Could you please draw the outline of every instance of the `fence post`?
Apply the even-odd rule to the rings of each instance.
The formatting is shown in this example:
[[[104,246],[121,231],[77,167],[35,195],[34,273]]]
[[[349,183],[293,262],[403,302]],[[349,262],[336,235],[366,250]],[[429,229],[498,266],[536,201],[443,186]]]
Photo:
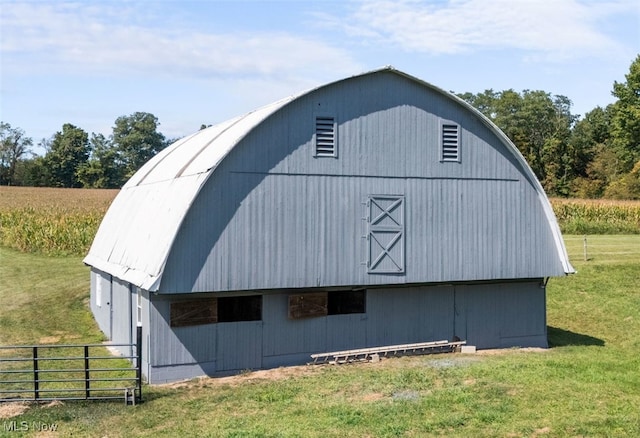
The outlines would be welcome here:
[[[34,400],[38,400],[39,396],[39,378],[38,373],[39,375],[38,364],[38,357],[37,346],[33,346],[33,361],[34,383]]]
[[[587,243],[587,237],[588,236],[584,235],[583,240],[583,245],[584,261],[588,261]]]
[[[138,400],[141,401],[142,399],[142,370],[141,372],[142,364],[142,325],[138,323],[136,330],[136,380],[137,386]],[[135,399],[135,393],[134,396]]]
[[[88,399],[90,396],[90,383],[89,360],[89,346],[85,344],[84,349],[84,357],[85,379],[85,399]]]

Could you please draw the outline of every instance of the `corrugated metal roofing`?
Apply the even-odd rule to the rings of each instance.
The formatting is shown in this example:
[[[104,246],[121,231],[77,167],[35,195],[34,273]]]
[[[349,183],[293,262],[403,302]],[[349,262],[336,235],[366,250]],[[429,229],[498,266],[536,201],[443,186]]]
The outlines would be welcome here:
[[[166,261],[179,227],[200,190],[212,173],[229,152],[252,130],[267,118],[289,103],[308,92],[286,98],[240,117],[229,120],[198,132],[178,141],[161,152],[144,165],[125,185],[114,201],[102,222],[88,255],[84,260],[85,263],[144,289],[154,291],[158,289]],[[495,125],[469,104],[449,93],[423,81],[389,67],[363,74],[373,74],[379,71],[390,71],[413,80],[454,100],[476,114],[491,131],[498,135],[527,172],[529,178],[536,189],[553,234],[559,257],[566,273],[574,272],[569,262],[559,228],[549,202],[540,184],[523,157],[514,145]]]
[[[146,290],[156,291],[173,240],[184,217],[202,186],[220,162],[244,136],[263,120],[295,97],[289,97],[242,116],[220,123],[179,140],[159,153],[140,168],[124,186],[111,205],[100,226],[88,254],[83,261],[87,264]]]

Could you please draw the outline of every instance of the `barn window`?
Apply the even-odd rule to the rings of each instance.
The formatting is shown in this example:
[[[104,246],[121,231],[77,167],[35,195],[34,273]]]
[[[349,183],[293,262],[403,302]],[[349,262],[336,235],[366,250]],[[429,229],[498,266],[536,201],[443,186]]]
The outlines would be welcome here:
[[[405,241],[404,195],[373,195],[368,198],[367,206],[368,210],[367,214],[368,230],[367,236],[368,246],[368,254],[367,264],[368,272],[374,274],[395,274],[404,273],[405,269],[404,257],[405,251],[404,247]]]
[[[141,326],[142,322],[142,292],[140,288],[136,288],[136,320],[137,326]]]
[[[297,319],[345,314],[365,313],[365,290],[343,290],[345,291],[317,292],[311,292],[289,295],[288,310],[288,315],[289,319]]]
[[[337,127],[334,116],[316,116],[315,123],[315,157],[337,157]]]
[[[327,315],[328,307],[328,297],[326,292],[318,292],[314,293],[306,293],[289,295],[288,308],[288,315],[289,319],[297,319],[322,316]]]
[[[328,314],[331,315],[346,314],[365,313],[365,304],[366,290],[349,290],[347,291],[333,291],[328,293]]]
[[[101,278],[100,276],[96,276],[96,293],[95,297],[96,301],[96,306],[101,307],[102,305],[102,283]]]
[[[217,308],[218,322],[260,321],[262,318],[262,295],[253,295],[251,296],[230,297],[218,298]]]
[[[180,301],[171,303],[170,316],[170,323],[171,327],[179,327],[215,323],[218,321],[217,312],[217,298],[209,298],[207,299],[202,299],[186,301]]]
[[[459,125],[450,123],[443,123],[441,127],[442,143],[442,161],[451,162],[460,162],[460,157],[459,151],[460,143]]]
[[[216,323],[250,321],[258,321],[262,319],[262,295],[254,295],[252,296],[210,298],[186,301],[179,301],[171,304],[171,310],[170,323],[172,327],[176,327]]]

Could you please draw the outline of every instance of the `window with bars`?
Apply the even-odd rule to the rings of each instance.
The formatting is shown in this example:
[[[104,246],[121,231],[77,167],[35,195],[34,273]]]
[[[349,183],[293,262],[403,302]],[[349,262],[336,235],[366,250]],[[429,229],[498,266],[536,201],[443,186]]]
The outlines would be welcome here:
[[[404,195],[373,195],[368,198],[367,206],[368,210],[367,215],[368,228],[367,237],[368,245],[367,264],[368,272],[372,274],[400,274],[405,272],[405,238]]]
[[[460,162],[460,132],[459,125],[451,123],[443,123],[441,127],[442,138],[441,136],[442,144],[442,161],[451,162]]]
[[[337,157],[337,127],[334,116],[316,116],[315,123],[315,157]]]

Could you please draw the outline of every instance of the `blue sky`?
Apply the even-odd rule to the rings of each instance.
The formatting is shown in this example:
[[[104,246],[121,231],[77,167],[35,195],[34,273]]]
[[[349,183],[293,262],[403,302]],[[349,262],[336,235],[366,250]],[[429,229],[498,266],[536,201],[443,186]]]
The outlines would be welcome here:
[[[151,112],[161,121],[159,130],[172,139],[197,131],[201,124],[214,124],[281,98],[338,79],[389,65],[449,91],[478,93],[488,89],[540,90],[569,97],[573,103],[572,113],[581,114],[612,102],[611,90],[614,81],[623,81],[633,59],[640,53],[640,0],[563,0],[285,1],[256,0],[250,1],[15,1],[0,0],[0,119],[24,130],[37,143],[61,130],[63,123],[71,123],[87,131],[110,135],[115,118],[138,111]]]

